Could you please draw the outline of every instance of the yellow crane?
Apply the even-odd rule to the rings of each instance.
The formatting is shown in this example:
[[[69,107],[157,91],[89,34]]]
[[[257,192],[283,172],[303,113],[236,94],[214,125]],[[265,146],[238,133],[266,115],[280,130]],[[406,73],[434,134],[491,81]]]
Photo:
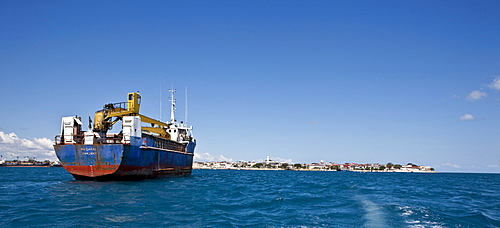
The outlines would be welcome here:
[[[139,92],[135,92],[133,93],[128,93],[128,97],[127,102],[115,103],[111,103],[104,105],[103,109],[98,111],[95,113],[93,131],[96,132],[101,132],[105,133],[112,128],[115,123],[122,119],[123,116],[140,116],[142,122],[149,123],[151,124],[151,127],[142,127],[142,129],[151,132],[156,133],[165,138],[170,139],[170,134],[166,130],[170,124],[159,121],[143,115],[139,114],[141,99]],[[113,116],[115,118],[113,121]]]

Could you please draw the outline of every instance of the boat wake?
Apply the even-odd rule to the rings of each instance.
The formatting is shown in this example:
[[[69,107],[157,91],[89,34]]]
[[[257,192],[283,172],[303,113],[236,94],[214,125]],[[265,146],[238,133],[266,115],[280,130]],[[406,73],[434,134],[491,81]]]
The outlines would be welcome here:
[[[362,206],[365,212],[364,216],[365,222],[365,227],[377,227],[375,228],[384,227],[390,227],[387,224],[384,214],[382,210],[382,206],[378,205],[372,201],[369,200],[364,197],[360,197],[359,202]]]

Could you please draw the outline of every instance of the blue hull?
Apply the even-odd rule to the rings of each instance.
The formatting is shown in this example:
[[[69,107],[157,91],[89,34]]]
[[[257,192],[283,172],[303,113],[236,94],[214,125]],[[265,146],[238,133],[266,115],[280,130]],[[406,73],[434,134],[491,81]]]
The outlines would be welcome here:
[[[185,176],[190,175],[192,170],[193,154],[196,143],[191,141],[186,147],[186,152],[175,151],[145,146],[136,146],[128,144],[104,144],[84,145],[80,144],[58,145],[54,146],[57,155],[63,167],[78,180],[133,180],[151,178],[178,176]]]

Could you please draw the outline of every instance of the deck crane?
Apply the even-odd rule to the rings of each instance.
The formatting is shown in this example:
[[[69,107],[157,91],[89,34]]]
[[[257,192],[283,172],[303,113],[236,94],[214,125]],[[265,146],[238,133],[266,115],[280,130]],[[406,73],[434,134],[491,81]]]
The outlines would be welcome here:
[[[96,111],[94,119],[93,131],[105,135],[112,127],[116,123],[121,120],[125,116],[139,116],[142,122],[151,124],[151,127],[142,127],[142,131],[143,130],[158,134],[160,136],[167,139],[171,139],[171,137],[167,130],[169,126],[175,123],[165,123],[140,114],[139,114],[141,99],[139,92],[132,93],[128,93],[128,102],[113,103],[105,104],[102,110]]]

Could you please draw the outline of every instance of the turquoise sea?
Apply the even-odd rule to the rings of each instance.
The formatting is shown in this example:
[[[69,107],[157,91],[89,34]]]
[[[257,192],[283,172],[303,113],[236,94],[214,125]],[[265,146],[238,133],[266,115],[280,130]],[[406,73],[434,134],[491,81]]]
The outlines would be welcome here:
[[[76,181],[62,168],[34,168],[0,167],[0,227],[500,227],[500,174],[473,174],[451,173],[422,174],[414,173],[369,173],[335,172],[213,170],[194,170],[192,176],[187,177],[126,182],[110,182]]]

